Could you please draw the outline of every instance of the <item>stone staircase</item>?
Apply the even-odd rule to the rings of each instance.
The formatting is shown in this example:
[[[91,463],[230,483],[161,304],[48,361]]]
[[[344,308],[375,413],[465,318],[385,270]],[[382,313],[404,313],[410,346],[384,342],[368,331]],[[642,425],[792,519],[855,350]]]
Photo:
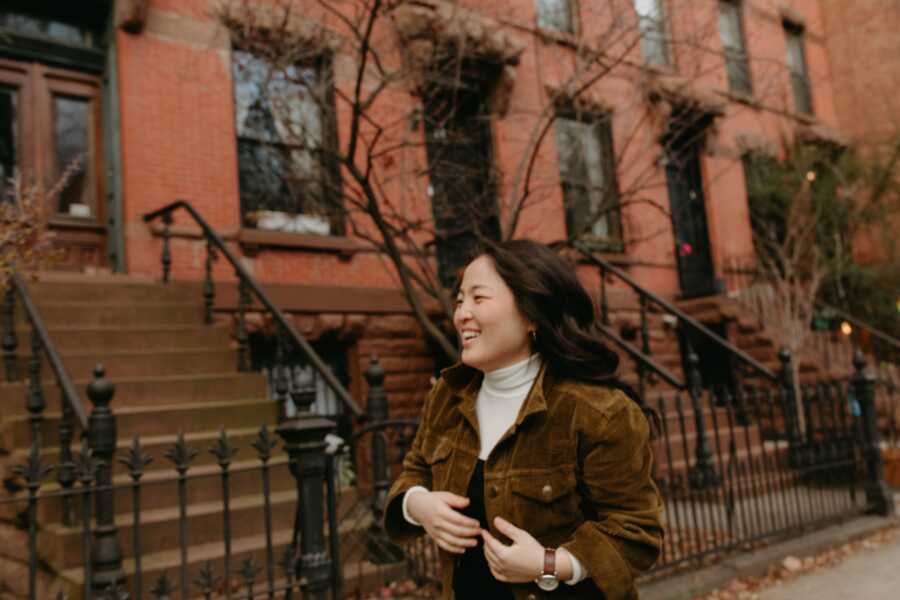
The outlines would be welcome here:
[[[222,575],[223,532],[221,469],[209,450],[224,427],[238,451],[229,470],[234,581],[241,561],[252,556],[257,566],[265,566],[264,507],[259,461],[251,445],[261,424],[276,424],[277,405],[268,399],[263,374],[237,372],[237,355],[228,325],[204,325],[200,283],[172,283],[165,285],[138,277],[110,276],[93,277],[50,274],[27,286],[89,414],[91,408],[85,390],[96,362],[102,362],[116,390],[111,407],[117,417],[119,456],[139,434],[144,450],[154,458],[141,481],[141,533],[144,598],[155,579],[165,571],[176,581],[180,562],[177,472],[164,454],[175,442],[177,431],[183,431],[188,445],[200,451],[188,472],[187,507],[188,554],[192,581],[202,564],[210,560]],[[81,528],[64,526],[60,501],[43,501],[38,504],[39,556],[48,577],[54,574],[67,582],[72,600],[79,598],[83,572]],[[21,490],[21,482],[11,475],[11,465],[23,463],[31,438],[29,418],[24,408],[27,383],[0,383],[0,446],[7,493]],[[271,460],[271,510],[276,562],[280,560],[291,535],[296,505],[296,482],[287,469],[287,456],[278,446]],[[50,368],[42,366],[46,407],[42,429],[45,462],[58,461],[59,394]],[[132,495],[124,489],[115,495],[115,515],[129,588],[134,569]],[[21,373],[26,373],[30,331],[18,309],[16,318]],[[125,465],[114,463],[114,483],[125,485],[131,481]],[[51,474],[40,492],[51,493],[60,488]],[[352,490],[341,492],[344,509],[355,501]]]

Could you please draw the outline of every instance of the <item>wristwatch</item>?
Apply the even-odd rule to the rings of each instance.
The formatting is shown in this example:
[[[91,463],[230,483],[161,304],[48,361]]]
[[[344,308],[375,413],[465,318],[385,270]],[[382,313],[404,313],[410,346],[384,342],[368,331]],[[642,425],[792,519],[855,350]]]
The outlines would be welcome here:
[[[539,588],[545,591],[553,591],[558,587],[559,583],[556,570],[556,549],[550,548],[545,548],[544,555],[543,570],[541,574],[535,581]]]

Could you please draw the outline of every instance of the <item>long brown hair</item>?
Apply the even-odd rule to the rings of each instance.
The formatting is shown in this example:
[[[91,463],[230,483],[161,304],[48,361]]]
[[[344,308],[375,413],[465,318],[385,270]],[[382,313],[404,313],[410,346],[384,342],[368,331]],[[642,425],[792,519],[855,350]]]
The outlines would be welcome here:
[[[632,388],[618,378],[619,356],[606,345],[598,323],[594,302],[578,278],[573,265],[544,245],[529,239],[517,239],[483,245],[472,258],[486,256],[492,259],[495,269],[512,292],[517,306],[524,317],[536,327],[536,335],[532,342],[533,350],[540,353],[549,370],[554,376],[601,384],[620,389],[641,407],[651,425],[651,434],[659,432],[659,417]]]

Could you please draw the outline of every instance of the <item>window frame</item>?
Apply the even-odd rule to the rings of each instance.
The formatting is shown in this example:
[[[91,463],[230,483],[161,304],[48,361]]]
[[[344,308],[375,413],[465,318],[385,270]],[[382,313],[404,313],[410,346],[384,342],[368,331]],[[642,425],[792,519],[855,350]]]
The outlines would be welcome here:
[[[753,95],[753,79],[750,67],[749,57],[744,20],[744,4],[742,0],[719,0],[719,31],[725,59],[725,65],[729,91],[740,94]],[[722,18],[728,15],[734,16],[739,45],[738,48],[728,46],[722,25]]]
[[[783,22],[786,44],[786,64],[791,84],[795,112],[802,115],[814,116],[814,106],[811,82],[809,72],[808,62],[806,56],[806,36],[805,27],[801,24],[787,20]],[[792,65],[792,43],[796,43],[800,61],[800,65]],[[800,67],[799,71],[794,67]]]
[[[638,3],[642,0],[632,0],[631,4],[636,14],[638,30],[640,39],[639,44],[642,58],[645,65],[657,68],[674,68],[670,36],[670,24],[668,20],[668,12],[665,0],[651,0],[655,5],[659,13],[658,18],[644,16],[639,10]],[[648,52],[648,47],[651,42],[662,51],[659,56]],[[648,29],[644,29],[643,22],[651,22],[654,26]],[[651,39],[650,34],[658,35],[658,39]]]
[[[303,150],[317,156],[320,164],[322,193],[327,210],[325,214],[329,223],[329,233],[325,234],[271,230],[272,233],[280,233],[297,236],[338,237],[346,235],[346,227],[342,198],[342,183],[339,160],[335,152],[339,142],[336,109],[336,94],[334,80],[334,60],[331,54],[324,51],[307,61],[296,63],[299,68],[314,68],[320,81],[326,82],[324,107],[320,107],[321,148],[328,148],[332,150]],[[258,143],[265,143],[264,141],[241,135],[237,123],[237,91],[233,68],[235,60],[234,55],[237,51],[249,54],[258,60],[266,61],[250,50],[239,47],[232,47],[229,68],[232,79],[231,87],[235,112],[235,142],[237,174],[240,181],[241,158],[240,145],[242,140]],[[249,221],[247,215],[252,211],[244,204],[248,201],[242,192],[238,180],[238,191],[241,227],[258,231],[270,231],[257,227]],[[270,146],[281,149],[303,149],[302,145],[271,141]],[[294,216],[310,215],[316,213],[287,213]]]
[[[593,235],[592,228],[582,229],[577,238],[588,245],[598,250],[614,252],[624,252],[624,246],[620,200],[620,192],[616,167],[612,120],[612,114],[607,112],[584,110],[578,110],[570,106],[562,106],[557,109],[555,120],[566,120],[588,125],[597,137],[602,154],[600,167],[604,170],[603,176],[609,192],[605,193],[601,204],[611,197],[616,205],[614,209],[607,212],[604,218],[607,222],[608,235],[605,239]],[[590,181],[580,183],[568,181],[563,177],[562,150],[557,146],[559,178],[566,224],[567,236],[573,235],[573,229],[577,228],[574,212],[572,189],[577,186],[585,190],[590,190]],[[593,216],[598,207],[592,206],[590,194],[586,192],[589,216]],[[557,129],[556,143],[559,144],[559,130]],[[589,170],[592,165],[585,165]]]

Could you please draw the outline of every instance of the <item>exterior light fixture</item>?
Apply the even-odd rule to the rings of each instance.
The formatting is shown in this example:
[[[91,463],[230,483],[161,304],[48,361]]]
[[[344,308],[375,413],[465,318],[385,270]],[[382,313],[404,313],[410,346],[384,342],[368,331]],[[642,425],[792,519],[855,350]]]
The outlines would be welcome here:
[[[851,325],[851,324],[846,321],[843,321],[840,326],[840,329],[843,334],[848,336],[852,333],[853,329]]]
[[[816,173],[811,170],[806,173],[806,177],[807,181],[811,182],[815,181],[816,177]]]

